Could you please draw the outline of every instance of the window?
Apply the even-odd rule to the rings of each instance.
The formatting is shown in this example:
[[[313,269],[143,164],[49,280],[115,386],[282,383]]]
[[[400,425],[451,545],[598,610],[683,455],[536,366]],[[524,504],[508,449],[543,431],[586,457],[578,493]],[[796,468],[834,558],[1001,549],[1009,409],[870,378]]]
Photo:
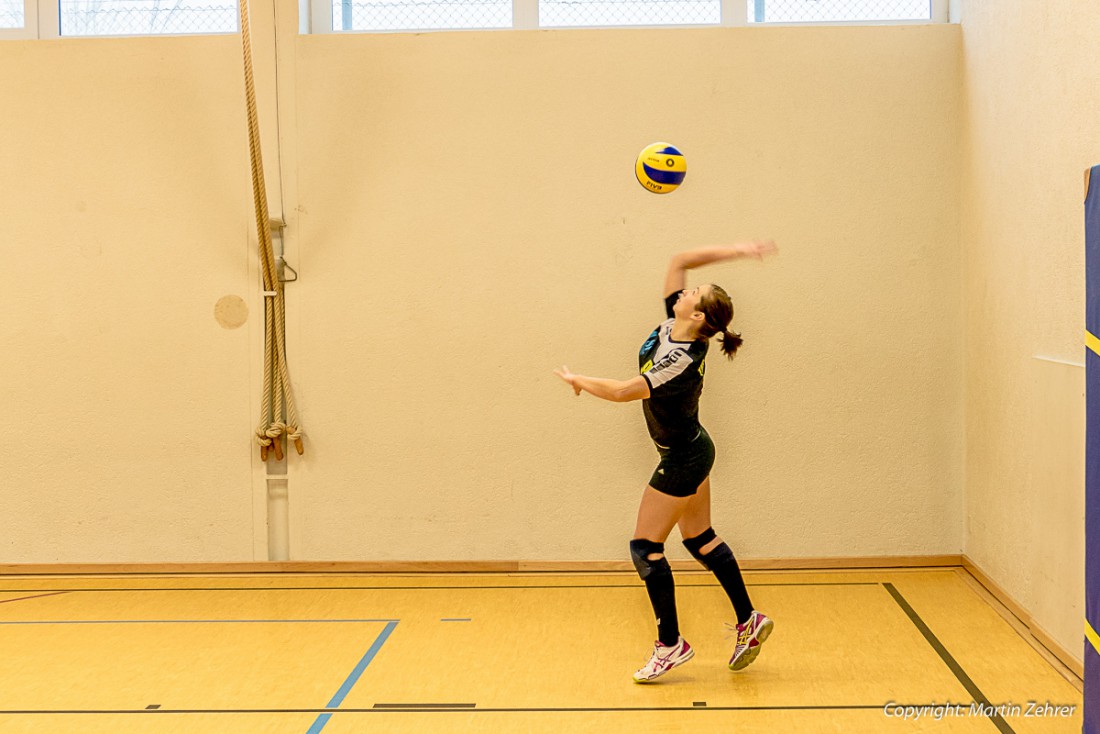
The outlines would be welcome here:
[[[318,33],[587,27],[688,26],[739,26],[778,23],[948,22],[948,0],[300,0],[302,32]],[[0,0],[0,38],[46,38],[62,36],[105,36],[236,33],[239,29],[238,0]]]
[[[0,38],[49,38],[77,36],[109,36],[234,33],[240,29],[237,0],[0,0]]]
[[[793,22],[797,23],[814,22],[896,21],[932,20],[932,0],[747,0],[749,23]]]
[[[141,35],[233,33],[238,30],[238,9],[236,4],[217,0],[60,0],[60,36]]]
[[[661,25],[717,25],[721,23],[721,0],[539,0],[539,25],[546,27]]]
[[[23,28],[25,23],[24,14],[24,5],[23,0],[0,0],[0,29],[19,29]]]
[[[948,22],[948,0],[301,0],[311,4],[307,23],[303,16],[302,32],[322,33],[347,31],[376,32],[406,30],[523,29],[580,27],[697,26],[740,26],[770,23],[893,23]]]
[[[332,29],[336,31],[369,31],[512,28],[512,0],[313,0],[317,2],[332,2]]]

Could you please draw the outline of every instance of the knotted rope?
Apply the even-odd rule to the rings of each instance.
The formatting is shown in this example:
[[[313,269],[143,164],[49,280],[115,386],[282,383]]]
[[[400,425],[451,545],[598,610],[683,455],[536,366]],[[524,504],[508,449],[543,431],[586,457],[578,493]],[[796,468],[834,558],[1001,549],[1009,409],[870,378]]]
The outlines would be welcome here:
[[[240,5],[245,84],[247,103],[251,167],[257,231],[262,266],[266,323],[263,398],[261,421],[255,432],[255,439],[260,448],[262,460],[266,461],[269,448],[273,448],[277,461],[283,458],[281,437],[284,433],[292,440],[299,455],[304,452],[285,354],[285,322],[284,283],[279,279],[273,248],[260,141],[253,69],[248,0],[241,0]]]

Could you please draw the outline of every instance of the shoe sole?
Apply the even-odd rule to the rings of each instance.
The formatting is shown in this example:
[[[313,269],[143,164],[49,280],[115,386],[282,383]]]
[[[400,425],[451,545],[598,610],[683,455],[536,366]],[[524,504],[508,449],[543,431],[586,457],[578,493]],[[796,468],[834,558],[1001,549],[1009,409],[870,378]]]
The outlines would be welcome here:
[[[674,662],[672,666],[663,672],[651,678],[640,679],[638,678],[633,678],[633,681],[638,684],[645,684],[650,683],[677,667],[687,662],[693,658],[695,653],[693,648],[691,649],[686,656],[679,660]]]
[[[738,671],[743,669],[752,663],[759,654],[763,644],[770,635],[774,626],[772,621],[769,619],[762,624],[758,631],[755,639],[759,643],[754,647],[750,647],[741,657],[730,663],[729,668],[732,671]]]

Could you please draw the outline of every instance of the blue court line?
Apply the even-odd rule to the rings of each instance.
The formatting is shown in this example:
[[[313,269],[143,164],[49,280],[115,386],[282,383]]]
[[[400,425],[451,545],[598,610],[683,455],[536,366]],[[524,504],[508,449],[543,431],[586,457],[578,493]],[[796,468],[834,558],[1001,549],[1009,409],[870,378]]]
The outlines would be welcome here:
[[[68,620],[46,621],[0,621],[0,625],[80,625],[103,624],[256,624],[311,623],[388,623],[397,621],[390,619],[298,619],[276,620],[227,620]]]
[[[367,667],[373,660],[400,620],[390,620],[360,661],[328,704],[325,709],[335,709],[339,707]],[[320,714],[306,734],[319,734],[331,718],[332,714]]]

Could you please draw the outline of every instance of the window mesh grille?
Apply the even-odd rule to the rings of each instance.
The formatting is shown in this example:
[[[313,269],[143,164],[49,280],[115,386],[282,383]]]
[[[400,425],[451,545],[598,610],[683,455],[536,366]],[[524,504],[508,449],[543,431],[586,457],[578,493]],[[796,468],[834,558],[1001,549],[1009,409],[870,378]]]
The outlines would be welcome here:
[[[931,0],[747,0],[749,23],[790,22],[894,21],[905,20],[931,20]]]
[[[540,0],[539,7],[540,26],[555,27],[588,26],[680,25],[695,24],[717,24],[721,22],[721,0]]]
[[[25,23],[23,0],[0,0],[0,29],[8,29],[23,28]]]
[[[367,31],[496,28],[510,28],[512,24],[512,0],[347,0],[333,2],[333,30]]]
[[[187,0],[60,0],[61,36],[138,35],[231,33],[238,31],[238,5],[214,5],[208,0],[191,1]]]

